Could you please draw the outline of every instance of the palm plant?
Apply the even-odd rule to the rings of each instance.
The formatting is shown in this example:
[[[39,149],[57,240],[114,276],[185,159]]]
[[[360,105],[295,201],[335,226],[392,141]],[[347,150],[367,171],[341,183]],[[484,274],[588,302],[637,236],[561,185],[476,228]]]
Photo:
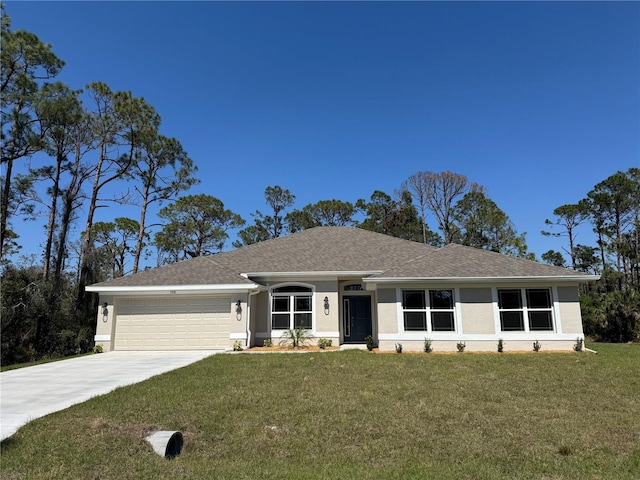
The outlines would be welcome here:
[[[298,348],[304,346],[305,344],[313,339],[313,335],[311,335],[310,330],[302,327],[297,327],[293,329],[290,328],[284,331],[281,337],[280,342],[281,345],[285,345],[290,344],[294,348]]]

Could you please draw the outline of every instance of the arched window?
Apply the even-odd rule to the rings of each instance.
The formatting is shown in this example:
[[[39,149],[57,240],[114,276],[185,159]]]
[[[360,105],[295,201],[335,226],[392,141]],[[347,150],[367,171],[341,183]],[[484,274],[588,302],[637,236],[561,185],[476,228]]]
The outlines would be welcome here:
[[[271,292],[271,306],[272,330],[282,330],[300,328],[312,329],[313,300],[312,289],[308,287],[299,285],[287,285],[273,288]]]

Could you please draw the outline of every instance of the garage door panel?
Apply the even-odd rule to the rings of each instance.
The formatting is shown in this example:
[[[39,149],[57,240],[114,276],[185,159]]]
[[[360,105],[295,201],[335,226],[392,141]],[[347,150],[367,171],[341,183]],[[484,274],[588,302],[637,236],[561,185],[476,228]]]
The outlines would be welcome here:
[[[114,346],[116,350],[154,350],[187,349],[215,349],[226,348],[229,344],[231,298],[227,297],[143,297],[139,298],[123,298],[118,300],[117,306],[116,329]]]

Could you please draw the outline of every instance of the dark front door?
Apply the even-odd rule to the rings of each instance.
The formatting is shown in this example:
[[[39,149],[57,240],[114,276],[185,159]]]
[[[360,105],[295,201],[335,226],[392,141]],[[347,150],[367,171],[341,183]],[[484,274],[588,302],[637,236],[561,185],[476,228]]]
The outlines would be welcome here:
[[[343,297],[343,317],[344,339],[344,343],[364,343],[366,337],[372,334],[371,303],[371,296],[367,295],[347,296]]]

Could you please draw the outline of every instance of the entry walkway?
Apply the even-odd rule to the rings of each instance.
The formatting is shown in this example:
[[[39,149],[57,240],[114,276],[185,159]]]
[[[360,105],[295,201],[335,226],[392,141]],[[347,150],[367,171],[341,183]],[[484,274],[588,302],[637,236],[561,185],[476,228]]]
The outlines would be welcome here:
[[[95,396],[105,394],[118,387],[140,382],[156,375],[188,365],[216,353],[215,351],[161,351],[156,352],[111,352],[80,357],[13,370],[0,373],[0,440],[10,437],[22,426],[32,420],[85,401]]]

